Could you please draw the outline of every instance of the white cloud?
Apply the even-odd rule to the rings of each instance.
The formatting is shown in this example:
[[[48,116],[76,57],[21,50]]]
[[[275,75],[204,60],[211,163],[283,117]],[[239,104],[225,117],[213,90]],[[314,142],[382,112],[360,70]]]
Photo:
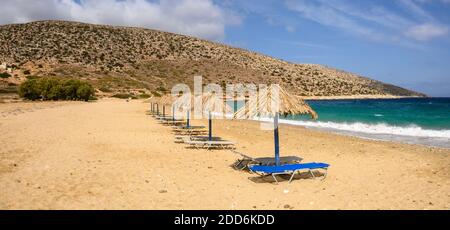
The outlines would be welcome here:
[[[231,12],[221,8],[210,0],[162,0],[158,1],[138,0],[80,0],[78,3],[73,0],[42,0],[38,1],[28,0],[3,0],[1,3],[0,14],[0,24],[19,23],[41,20],[55,19],[79,21],[83,22],[127,26],[136,26],[149,28],[190,35],[212,40],[222,40],[225,35],[225,26],[240,23],[240,18]]]
[[[388,18],[383,18],[369,12],[362,12],[351,7],[351,5],[346,5],[342,2],[337,3],[333,1],[326,1],[319,0],[315,1],[287,1],[288,8],[297,12],[303,17],[323,25],[345,30],[346,31],[378,41],[388,39],[386,35],[361,23],[360,20],[371,21],[378,21],[382,22],[390,19]]]
[[[405,12],[410,13],[412,13],[412,15],[420,19],[428,20],[429,21],[433,21],[434,19],[432,15],[431,15],[417,4],[412,0],[397,0],[398,3],[404,8]]]
[[[406,35],[420,41],[426,41],[434,38],[437,37],[443,36],[448,34],[449,30],[449,28],[445,26],[441,26],[430,24],[421,24],[423,25],[419,25],[411,27],[406,33]]]
[[[384,7],[376,2],[365,4],[354,3],[356,1],[336,0],[287,0],[286,4],[289,9],[298,13],[302,17],[325,26],[336,28],[362,37],[374,41],[400,44],[404,46],[421,48],[420,42],[424,42],[436,38],[448,35],[448,27],[440,23],[430,14],[412,0],[397,0],[399,7],[407,12],[406,15],[397,13]]]
[[[450,0],[414,0],[417,2],[422,4],[427,3],[438,2],[446,4],[449,4],[450,2]]]

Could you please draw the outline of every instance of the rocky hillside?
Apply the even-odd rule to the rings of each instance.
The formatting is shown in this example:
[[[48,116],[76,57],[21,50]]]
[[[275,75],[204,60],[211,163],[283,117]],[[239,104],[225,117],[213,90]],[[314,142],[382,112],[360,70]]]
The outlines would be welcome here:
[[[30,76],[63,76],[79,77],[92,82],[103,93],[122,92],[160,93],[171,88],[172,84],[181,83],[192,84],[193,75],[203,75],[205,83],[213,82],[221,84],[232,83],[278,83],[294,94],[304,96],[384,95],[417,96],[423,95],[395,86],[386,84],[353,74],[318,65],[302,64],[294,64],[256,53],[191,37],[148,29],[106,26],[62,21],[42,21],[30,23],[0,26],[0,72],[2,84],[10,86],[18,83]]]

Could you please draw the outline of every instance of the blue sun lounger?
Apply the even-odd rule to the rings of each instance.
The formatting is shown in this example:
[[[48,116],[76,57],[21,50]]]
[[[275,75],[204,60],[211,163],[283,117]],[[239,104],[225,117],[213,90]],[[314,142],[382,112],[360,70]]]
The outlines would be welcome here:
[[[325,163],[318,163],[312,162],[314,163],[291,164],[288,164],[277,166],[252,165],[248,167],[251,171],[263,176],[271,175],[274,179],[277,184],[279,182],[278,181],[275,176],[278,175],[286,175],[284,174],[291,175],[291,176],[289,180],[289,184],[291,182],[295,174],[300,172],[306,170],[311,174],[314,179],[316,177],[315,176],[312,172],[312,170],[319,169],[324,169],[325,171],[323,178],[324,179],[325,178],[327,174],[327,170],[330,165]]]

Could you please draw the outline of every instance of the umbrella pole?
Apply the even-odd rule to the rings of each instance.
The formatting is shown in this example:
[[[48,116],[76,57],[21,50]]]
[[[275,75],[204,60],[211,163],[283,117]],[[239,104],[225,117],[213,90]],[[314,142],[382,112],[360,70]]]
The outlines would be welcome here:
[[[209,141],[212,141],[212,121],[211,112],[209,112]]]
[[[236,97],[233,102],[234,105],[233,106],[234,119],[236,119],[236,114],[235,114],[237,111],[237,102]]]
[[[163,118],[165,118],[165,105],[163,105]]]
[[[175,108],[176,107],[172,106],[172,118],[173,124],[175,121]]]
[[[275,156],[275,161],[277,166],[281,165],[280,164],[279,147],[279,138],[278,121],[279,115],[277,112],[274,117],[274,132]]]
[[[187,114],[187,123],[186,127],[189,128],[190,126],[190,112],[188,109]]]
[[[161,115],[159,113],[159,104],[156,104],[157,114],[157,115]]]
[[[151,112],[153,112],[153,103],[149,104],[151,105],[150,108],[151,106],[150,111]]]

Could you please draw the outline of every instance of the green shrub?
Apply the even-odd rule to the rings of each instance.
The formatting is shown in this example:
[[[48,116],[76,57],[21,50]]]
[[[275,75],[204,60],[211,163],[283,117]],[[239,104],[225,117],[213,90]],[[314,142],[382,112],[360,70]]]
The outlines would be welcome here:
[[[56,84],[55,86],[54,84],[52,88],[48,90],[47,98],[44,97],[44,99],[53,100],[65,100],[66,98],[63,88],[61,84]]]
[[[49,77],[45,77],[43,78],[30,78],[20,85],[19,90],[19,96],[27,99],[34,100],[42,98],[44,100],[82,100],[87,101],[91,98],[94,98],[94,89],[89,83],[85,82],[75,79],[61,79]]]
[[[144,93],[143,93],[139,95],[139,99],[140,98],[146,99],[151,97],[151,95]]]
[[[12,76],[8,73],[6,72],[5,72],[1,73],[0,74],[0,78],[8,78]]]
[[[78,88],[81,84],[81,81],[74,79],[70,79],[66,81],[65,81],[62,86],[66,101],[67,100],[76,100],[77,98],[77,92]]]
[[[40,90],[41,95],[44,100],[55,100],[62,99],[63,95],[61,84],[61,81],[54,78],[42,78],[38,80],[39,84]]]
[[[32,80],[28,80],[21,84],[19,88],[19,96],[30,100],[35,100],[40,98],[41,96],[41,89],[40,89],[38,80],[34,79],[30,79]]]
[[[90,97],[94,95],[94,91],[95,92],[93,87],[87,83],[82,83],[78,88],[76,94],[78,96],[76,97],[85,101],[89,101]]]

